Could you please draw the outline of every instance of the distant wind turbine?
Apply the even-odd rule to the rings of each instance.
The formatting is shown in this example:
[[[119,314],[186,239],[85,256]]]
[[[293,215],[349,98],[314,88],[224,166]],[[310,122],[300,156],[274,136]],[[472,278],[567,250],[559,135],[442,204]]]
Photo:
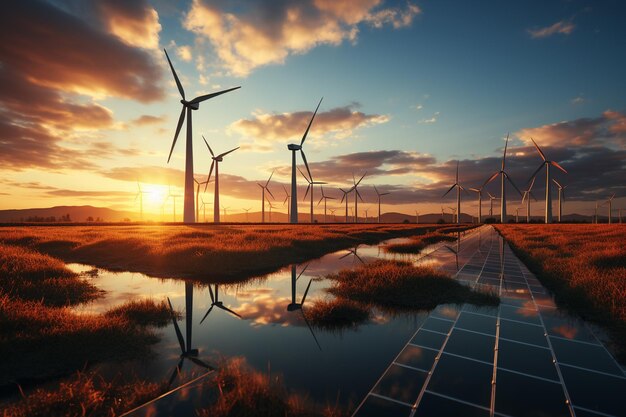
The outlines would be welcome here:
[[[203,211],[203,217],[205,224],[206,222],[206,206],[211,204],[212,203],[207,203],[202,199],[204,198],[200,197],[201,201],[201,207]]]
[[[309,123],[301,140],[300,144],[288,144],[288,148],[292,153],[292,169],[291,192],[291,200],[290,223],[297,224],[298,220],[297,195],[296,152],[300,151],[302,159],[310,178],[312,179],[312,177],[305,154],[302,148],[316,114],[323,99],[323,96],[319,102],[317,107]]]
[[[358,182],[356,181],[353,173],[353,183],[354,184],[352,188],[355,192],[355,204],[354,211],[355,215],[354,219],[354,223],[358,223],[358,199],[360,199],[363,203],[363,199],[358,191],[358,187],[361,182],[367,174],[367,172],[365,172],[359,180]]]
[[[246,222],[249,222],[249,212],[251,209],[252,208],[248,208],[246,209],[242,209],[245,211],[246,215]]]
[[[314,185],[322,185],[327,183],[325,182],[314,181],[312,177],[308,177],[298,168],[299,171],[303,177],[304,177],[308,184],[303,200],[305,201],[310,189],[310,222],[314,224],[314,205],[313,207],[314,198],[313,193],[314,189]]]
[[[142,191],[140,184],[137,182],[138,191],[135,197],[135,203],[139,197],[140,207],[140,220],[143,220],[143,194],[147,194],[149,192]]]
[[[198,181],[195,177],[194,181],[196,185],[195,198],[195,205],[196,211],[195,213],[196,221],[199,221],[199,213],[200,205],[199,207],[200,190],[200,186],[206,184],[208,184],[209,180],[202,182]],[[205,222],[206,220],[206,215],[205,217]],[[205,188],[206,190],[206,185]]]
[[[452,217],[452,223],[458,223],[458,214],[457,209],[453,207],[449,207],[450,211],[451,209]]]
[[[506,223],[507,218],[506,195],[506,180],[508,180],[518,192],[521,197],[522,193],[512,180],[508,174],[505,170],[506,155],[508,146],[509,134],[507,134],[505,146],[501,166],[501,170],[496,172],[484,183],[483,187],[492,181],[499,175],[501,178],[501,193],[500,197],[501,201],[501,223]]]
[[[257,185],[262,188],[262,223],[265,223],[265,205],[266,197],[265,192],[267,191],[270,196],[274,199],[276,199],[275,198],[271,192],[268,187],[270,181],[273,175],[274,171],[272,171],[272,172],[266,183],[263,185],[257,182]]]
[[[491,193],[487,192],[489,196],[490,200],[490,205],[489,216],[492,217],[493,217],[493,201],[499,199],[499,198],[492,195]]]
[[[341,188],[340,189],[340,190],[343,194],[341,199],[340,204],[344,202],[345,199],[345,223],[348,223],[348,194],[350,193],[352,189],[347,190],[347,191]]]
[[[605,203],[606,204],[608,205],[608,224],[612,224],[612,202],[615,196],[615,192],[613,195],[611,195]]]
[[[220,223],[220,216],[219,209],[220,205],[219,198],[219,163],[223,161],[223,157],[233,152],[240,148],[237,147],[216,156],[214,154],[210,146],[206,140],[203,135],[203,139],[212,157],[212,161],[209,172],[205,187],[205,192],[211,177],[214,167],[215,169],[215,180],[214,203],[214,223]]]
[[[223,302],[219,300],[219,288],[218,284],[215,284],[215,291],[213,291],[209,283],[209,293],[211,298],[211,302],[210,306],[208,310],[203,317],[200,322],[201,325],[211,312],[215,306],[216,307],[240,319],[242,318],[240,314],[225,306],[224,306]]]
[[[533,139],[531,137],[531,140],[543,160],[541,164],[535,172],[531,177],[528,182],[529,182],[539,173],[541,169],[545,166],[546,170],[546,178],[545,211],[545,223],[552,223],[552,209],[551,186],[551,180],[550,167],[553,166],[559,169],[567,174],[567,171],[556,162],[547,159],[545,155]]]
[[[598,209],[599,205],[597,201],[595,204],[594,215],[594,223],[597,224],[598,224]]]
[[[526,201],[526,218],[527,223],[530,223],[531,213],[531,197],[536,200],[534,196],[531,191],[535,181],[535,178],[533,178],[530,185],[527,190],[526,189],[523,193],[522,204]]]
[[[172,198],[173,204],[173,222],[176,222],[176,199],[177,197],[181,197],[181,195],[177,194],[172,194],[171,191],[171,186],[168,186],[168,194],[166,198]]]
[[[336,222],[336,218],[335,213],[337,209],[330,208],[332,209],[329,209],[331,213],[331,214],[333,217],[333,222]]]
[[[368,223],[369,219],[368,215],[369,207],[368,207],[364,209],[365,215],[365,223]]]
[[[477,193],[478,197],[478,223],[482,223],[482,193],[484,186],[484,185],[477,188],[469,188],[469,190]]]
[[[301,312],[303,319],[314,339],[317,346],[321,351],[321,347],[314,332],[305,316],[303,309],[308,292],[312,283],[312,279],[310,279],[300,302],[301,303],[296,303],[296,288],[297,282],[302,275],[308,267],[308,263],[297,276],[297,267],[294,263],[291,266],[291,303],[288,304],[287,310],[288,312],[299,311]]]
[[[286,196],[283,202],[283,205],[287,204],[287,208],[288,212],[287,214],[288,222],[291,217],[290,216],[290,197],[291,197],[286,187],[283,185],[282,187],[285,193],[285,197]]]
[[[380,193],[377,189],[375,185],[374,188],[378,198],[378,223],[381,223],[381,197],[385,195],[389,195],[390,193],[391,192]]]
[[[523,207],[516,207],[515,222],[515,223],[519,223],[519,210]]]
[[[227,211],[230,207],[228,207],[222,206],[222,208],[224,213],[223,217],[224,215],[224,221],[226,221]]]
[[[453,210],[457,213],[456,219],[456,223],[459,224],[460,222],[460,217],[458,214],[462,213],[461,212],[461,190],[465,191],[464,187],[462,187],[459,183],[459,161],[457,161],[457,165],[456,172],[455,182],[442,197],[443,198],[444,197],[451,191],[456,187],[457,187],[457,206],[455,210]]]
[[[557,180],[553,179],[552,181],[557,185],[558,189],[558,222],[560,223],[562,220],[562,208],[564,197],[565,199],[564,191],[567,186],[562,186]]]
[[[190,101],[186,100],[184,90],[170,59],[166,51],[164,50],[179,92],[182,98],[182,108],[177,125],[175,134],[168,158],[168,164],[169,162],[179,134],[186,116],[187,119],[185,171],[184,214],[184,223],[195,223],[194,212],[194,198],[193,181],[194,177],[193,172],[194,168],[193,159],[192,126],[192,110],[198,110],[201,102],[240,88],[240,86],[209,94],[199,96]]]
[[[324,192],[323,186],[319,186],[321,187],[321,193],[322,195],[317,205],[319,206],[323,199],[324,203],[324,223],[327,223],[327,200],[330,199],[335,199],[334,197],[326,196]]]

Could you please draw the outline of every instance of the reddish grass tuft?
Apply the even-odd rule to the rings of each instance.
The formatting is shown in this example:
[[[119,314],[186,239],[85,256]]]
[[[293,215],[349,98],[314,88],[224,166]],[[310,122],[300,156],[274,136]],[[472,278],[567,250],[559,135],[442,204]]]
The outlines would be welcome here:
[[[344,298],[337,298],[330,300],[316,300],[311,307],[306,309],[306,316],[311,325],[328,330],[338,330],[346,328],[353,328],[362,323],[367,321],[370,317],[369,308],[358,303]]]

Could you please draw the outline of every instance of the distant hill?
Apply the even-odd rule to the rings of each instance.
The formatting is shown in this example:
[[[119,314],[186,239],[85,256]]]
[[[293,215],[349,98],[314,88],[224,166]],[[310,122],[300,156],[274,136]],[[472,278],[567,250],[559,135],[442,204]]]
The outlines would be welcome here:
[[[0,223],[15,223],[33,221],[50,221],[54,217],[55,221],[61,221],[61,217],[68,216],[71,222],[86,222],[89,217],[95,220],[99,218],[104,222],[122,222],[126,219],[133,221],[139,220],[139,213],[85,205],[87,206],[59,206],[47,208],[40,208],[0,210]],[[227,212],[225,217],[220,212],[222,222],[244,223],[249,222],[261,223],[262,216],[260,211],[247,213],[243,212],[231,213]],[[416,216],[397,212],[386,212],[381,217],[381,223],[416,223]],[[427,213],[419,215],[419,223],[433,224],[441,220],[441,213]],[[591,216],[576,214],[563,215],[565,222],[591,222]],[[271,223],[287,223],[288,219],[287,213],[274,211],[271,215]],[[343,223],[345,219],[345,211],[337,210],[334,216],[329,212],[326,221],[331,222],[338,222]],[[464,212],[461,216],[461,223],[472,223],[476,218]],[[301,222],[308,222],[310,218],[310,212],[299,212],[299,218]],[[155,214],[145,213],[145,220],[161,221],[161,217]],[[317,223],[325,222],[323,214],[316,213],[314,218]],[[206,210],[206,220],[212,223],[213,211]],[[448,211],[444,217],[444,222],[452,222],[452,216]],[[377,223],[375,213],[367,219],[367,223]],[[544,217],[532,216],[531,222],[542,222]],[[602,224],[607,222],[607,216],[599,216],[599,220]],[[168,222],[172,220],[171,214],[166,214],[164,220]],[[270,222],[269,209],[265,214],[266,222]],[[520,222],[526,221],[525,215],[519,215]],[[361,224],[366,222],[365,217],[358,217]],[[200,222],[204,221],[203,211],[200,211]],[[182,221],[182,213],[177,213],[177,218]],[[508,215],[509,220],[514,220],[515,215]],[[613,221],[617,224],[617,215]],[[494,216],[498,221],[500,216]]]
[[[92,217],[94,220],[98,218],[105,222],[120,222],[127,218],[136,221],[137,213],[114,210],[110,208],[87,206],[58,206],[46,208],[15,209],[9,210],[0,210],[0,223],[24,222],[37,219],[51,219],[53,216],[58,222],[64,216],[68,215],[71,222],[86,222],[88,217]]]

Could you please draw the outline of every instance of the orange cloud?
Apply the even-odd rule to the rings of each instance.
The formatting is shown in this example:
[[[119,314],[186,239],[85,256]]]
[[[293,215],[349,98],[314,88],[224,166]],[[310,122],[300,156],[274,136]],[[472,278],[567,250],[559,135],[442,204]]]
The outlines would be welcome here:
[[[143,48],[154,49],[159,47],[159,34],[161,27],[157,11],[153,8],[144,0],[133,1],[125,0],[104,0],[96,3],[97,7],[108,30],[129,45]]]
[[[382,1],[376,0],[354,1],[310,0],[294,2],[283,0],[277,0],[269,2],[259,2],[245,14],[232,13],[209,1],[193,0],[192,5],[184,20],[184,27],[201,37],[210,41],[222,64],[234,76],[245,76],[258,67],[273,64],[282,64],[290,54],[302,54],[319,45],[339,45],[345,40],[356,41],[358,33],[358,25],[364,23],[378,28],[388,24],[397,29],[411,24],[415,16],[421,12],[418,7],[409,3],[404,9],[381,7]]]
[[[568,35],[572,33],[575,28],[575,26],[572,22],[563,20],[547,27],[535,29],[529,29],[528,32],[532,38],[543,38],[551,36],[555,34],[559,34]]]
[[[255,138],[265,142],[278,141],[284,141],[297,138],[301,138],[314,112],[304,111],[288,113],[256,113],[253,119],[240,119],[231,124],[230,129],[243,135]],[[325,112],[318,112],[311,131],[310,136],[320,136],[331,133],[337,138],[344,138],[350,135],[356,129],[388,122],[390,118],[386,115],[368,114],[354,110],[355,105],[333,108]]]

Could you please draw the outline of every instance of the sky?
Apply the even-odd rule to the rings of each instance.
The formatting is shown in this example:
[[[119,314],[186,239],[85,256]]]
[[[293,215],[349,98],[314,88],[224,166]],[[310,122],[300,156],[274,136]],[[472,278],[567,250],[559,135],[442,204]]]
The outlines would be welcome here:
[[[616,193],[613,209],[626,208],[626,85],[626,5],[620,1],[581,0],[505,2],[432,0],[398,1],[283,0],[261,1],[194,0],[177,2],[162,0],[22,0],[6,3],[0,21],[0,209],[84,205],[138,211],[138,182],[144,192],[144,211],[156,214],[174,209],[167,193],[183,195],[184,167],[184,127],[168,164],[167,160],[182,104],[163,50],[167,50],[189,98],[241,85],[239,89],[204,102],[193,114],[194,170],[197,180],[206,180],[211,160],[202,135],[217,154],[239,146],[220,163],[220,200],[230,211],[260,210],[261,189],[255,183],[266,181],[274,170],[270,185],[278,211],[286,212],[282,185],[290,185],[291,154],[285,145],[299,142],[318,101],[324,97],[304,147],[314,180],[327,182],[324,194],[340,199],[339,187],[348,187],[363,174],[361,210],[377,207],[374,185],[383,193],[383,211],[434,213],[453,205],[455,194],[442,195],[453,184],[457,162],[463,187],[480,187],[500,166],[506,138],[509,134],[506,171],[522,191],[542,161],[531,141],[533,137],[547,156],[569,172],[554,175],[566,187],[564,213],[592,214],[594,205]],[[545,176],[542,172],[534,185],[533,215],[543,211]],[[462,212],[477,214],[476,193],[463,194]],[[508,213],[520,206],[520,195],[508,185]],[[484,188],[499,196],[498,179]],[[307,181],[299,176],[299,199],[303,196]],[[202,199],[213,201],[212,183]],[[177,213],[182,213],[182,199],[177,199]]]

